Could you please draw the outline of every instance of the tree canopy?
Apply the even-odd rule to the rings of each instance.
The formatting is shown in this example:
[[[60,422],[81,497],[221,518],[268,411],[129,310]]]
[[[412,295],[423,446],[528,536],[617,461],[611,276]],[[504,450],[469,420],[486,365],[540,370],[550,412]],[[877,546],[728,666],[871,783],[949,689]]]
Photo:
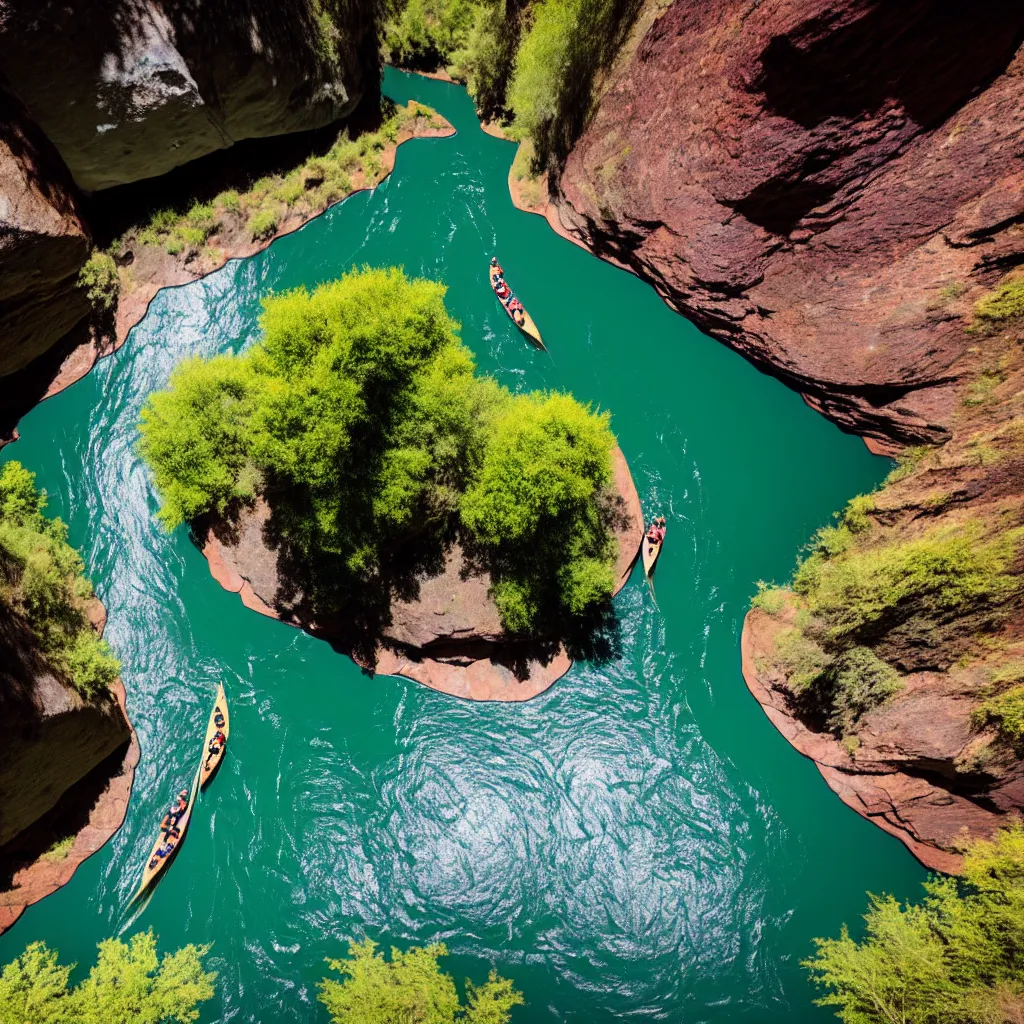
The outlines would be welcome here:
[[[0,1024],[184,1024],[198,1020],[198,1004],[213,997],[215,974],[204,971],[202,962],[210,947],[190,945],[158,958],[155,936],[151,932],[136,934],[127,943],[111,938],[99,944],[97,961],[84,981],[71,988],[69,984],[73,965],[60,965],[57,954],[40,941],[32,944],[0,973]]]
[[[319,999],[327,1008],[336,1024],[393,1024],[412,1020],[426,1024],[508,1024],[512,1008],[523,1003],[523,996],[512,987],[512,982],[501,978],[492,970],[487,981],[478,987],[466,981],[466,1005],[461,1004],[452,976],[441,973],[437,958],[448,954],[443,943],[411,948],[404,952],[392,947],[390,961],[386,961],[373,941],[350,942],[348,958],[328,961],[331,969],[344,975],[343,981],[326,978],[321,982]]]
[[[476,374],[474,362],[444,304],[445,286],[428,280],[410,280],[398,269],[364,269],[310,291],[302,288],[266,299],[261,319],[263,338],[243,354],[186,360],[173,372],[168,389],[151,395],[142,413],[140,451],[150,466],[161,501],[160,518],[169,529],[207,513],[229,515],[233,503],[262,495],[272,507],[274,531],[310,572],[301,589],[323,610],[333,610],[353,585],[380,582],[396,552],[455,529],[486,558],[507,629],[525,632],[580,613],[610,596],[615,548],[598,500],[610,481],[610,456],[614,443],[608,419],[562,393],[514,396],[491,379]]]
[[[998,833],[994,840],[974,842],[966,854],[961,878],[935,878],[925,883],[926,896],[922,904],[901,906],[892,896],[870,897],[864,940],[854,941],[845,927],[839,939],[817,939],[817,954],[805,963],[816,985],[827,990],[818,1005],[833,1006],[845,1024],[1006,1024],[1024,1019],[1024,828],[1018,825]]]

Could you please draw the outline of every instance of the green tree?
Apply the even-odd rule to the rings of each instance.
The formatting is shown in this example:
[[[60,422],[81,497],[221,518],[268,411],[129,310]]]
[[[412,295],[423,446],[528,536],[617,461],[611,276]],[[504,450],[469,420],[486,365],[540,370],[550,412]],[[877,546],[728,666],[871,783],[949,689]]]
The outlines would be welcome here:
[[[844,926],[840,939],[816,939],[817,955],[805,962],[814,982],[828,993],[818,1000],[819,1005],[837,1007],[837,1015],[847,1024],[1007,1024],[1020,1020],[1024,1009],[1024,829],[1018,825],[1000,832],[992,841],[977,841],[967,850],[962,878],[936,878],[925,883],[926,896],[922,904],[901,906],[892,896],[870,898],[864,940],[855,941]]]
[[[43,943],[33,943],[0,973],[0,1024],[188,1024],[198,1019],[198,1004],[213,997],[215,974],[203,971],[203,959],[211,947],[190,945],[159,958],[152,932],[134,935],[127,943],[111,938],[99,944],[97,961],[84,981],[72,988],[69,984],[72,967],[59,965],[58,954]]]
[[[611,453],[615,443],[607,413],[598,414],[565,395],[536,393],[514,397],[495,417],[479,477],[467,491],[461,503],[463,522],[479,543],[489,550],[496,601],[508,628],[518,632],[535,631],[546,622],[570,619],[608,599],[613,589],[614,542],[606,526],[599,499],[611,480]]]
[[[452,1024],[457,1021],[463,1024],[508,1024],[512,1008],[523,1003],[523,996],[512,987],[511,981],[501,978],[492,970],[487,982],[478,987],[467,982],[467,1005],[461,1005],[452,976],[441,973],[437,958],[448,954],[443,943],[411,948],[405,952],[392,948],[390,962],[376,951],[377,945],[369,939],[349,944],[349,958],[328,961],[331,969],[342,974],[345,980],[322,979],[319,998],[327,1008],[336,1024]]]
[[[476,376],[473,360],[444,304],[445,286],[428,280],[410,280],[398,269],[356,271],[312,291],[301,289],[266,299],[261,320],[263,339],[242,355],[184,362],[172,375],[169,390],[151,395],[142,413],[140,451],[152,469],[164,524],[170,528],[208,513],[230,517],[233,503],[260,494],[272,508],[271,530],[296,589],[320,612],[339,611],[358,589],[360,609],[386,615],[386,589],[421,572],[454,531],[461,531],[486,555],[505,624],[514,631],[553,627],[605,601],[611,591],[615,549],[602,500],[610,478],[610,452],[614,444],[606,414],[595,414],[568,395],[513,396],[489,378]]]
[[[86,603],[93,593],[80,556],[67,542],[67,528],[60,519],[45,516],[46,494],[35,487],[35,476],[15,460],[0,467],[0,605],[29,623],[52,667],[87,697],[104,689],[118,676],[120,665],[107,644],[94,632],[86,613]]]

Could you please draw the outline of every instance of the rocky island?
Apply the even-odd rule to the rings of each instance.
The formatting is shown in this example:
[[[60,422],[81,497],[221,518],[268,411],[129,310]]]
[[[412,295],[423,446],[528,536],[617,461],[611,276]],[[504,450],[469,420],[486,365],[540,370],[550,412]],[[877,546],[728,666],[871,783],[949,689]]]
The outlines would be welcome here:
[[[616,648],[613,596],[628,576],[643,532],[642,512],[629,471],[608,427],[609,418],[559,393],[516,395],[478,375],[443,305],[443,285],[407,278],[399,271],[366,269],[312,291],[299,290],[265,300],[262,340],[242,355],[186,362],[173,373],[168,390],[152,394],[142,414],[140,450],[153,472],[165,525],[190,524],[218,580],[256,610],[300,626],[350,655],[368,670],[405,675],[444,692],[473,699],[524,700],[541,692],[568,669],[571,657],[609,658]]]

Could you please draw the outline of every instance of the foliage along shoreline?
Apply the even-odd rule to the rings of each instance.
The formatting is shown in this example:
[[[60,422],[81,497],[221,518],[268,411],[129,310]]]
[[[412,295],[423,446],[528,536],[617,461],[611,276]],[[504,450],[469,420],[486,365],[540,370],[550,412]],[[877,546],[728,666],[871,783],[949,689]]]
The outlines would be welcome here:
[[[959,311],[972,344],[951,437],[943,445],[906,449],[886,481],[872,494],[858,496],[809,542],[788,585],[761,585],[743,626],[744,678],[774,723],[798,750],[815,760],[830,785],[851,807],[903,840],[925,865],[948,872],[960,869],[960,829],[983,839],[1020,810],[1019,786],[1024,778],[1024,659],[1020,613],[1024,592],[1024,526],[1018,497],[1024,481],[1024,353],[1019,340],[1024,322],[1024,275],[1009,272],[996,287]],[[943,302],[956,303],[967,289],[947,286]]]

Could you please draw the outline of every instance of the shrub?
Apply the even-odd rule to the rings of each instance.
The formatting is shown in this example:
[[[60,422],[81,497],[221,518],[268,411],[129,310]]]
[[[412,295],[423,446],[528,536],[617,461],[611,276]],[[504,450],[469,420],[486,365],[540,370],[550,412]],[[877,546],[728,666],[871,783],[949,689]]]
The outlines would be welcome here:
[[[471,0],[408,0],[400,10],[393,11],[391,17],[385,25],[383,48],[391,62],[416,66],[445,64],[454,52],[465,45],[473,22],[476,6]]]
[[[864,939],[855,942],[844,925],[839,939],[816,939],[816,954],[804,963],[814,983],[825,992],[817,1004],[835,1008],[838,1017],[848,1024],[992,1024],[1013,1021],[1024,997],[1024,832],[1015,826],[998,833],[991,842],[974,841],[966,851],[962,878],[933,877],[924,883],[925,897],[923,903],[900,905],[892,896],[870,897]]]
[[[1021,540],[1021,529],[1008,531],[992,539],[984,539],[979,522],[969,521],[961,524],[937,527],[915,540],[850,551],[846,539],[838,545],[830,533],[827,547],[820,545],[799,567],[794,577],[794,590],[805,597],[811,613],[826,620],[832,640],[848,637],[903,611],[931,624],[979,607],[992,607],[1004,602],[1019,590],[1019,580],[1008,572]]]
[[[448,954],[446,947],[439,943],[424,947],[413,947],[404,952],[392,947],[390,962],[374,950],[377,944],[367,940],[350,943],[348,959],[329,961],[330,969],[345,975],[345,980],[325,979],[321,981],[319,997],[336,1024],[380,1024],[393,1021],[423,1021],[432,1024],[507,1024],[512,1009],[524,1002],[522,995],[492,970],[487,981],[479,987],[467,981],[465,1006],[461,1004],[452,976],[441,973],[437,959]]]
[[[184,251],[185,247],[185,241],[178,235],[176,234],[168,238],[165,248],[167,253],[172,256],[177,255]]]
[[[885,481],[885,486],[895,483],[911,475],[923,459],[931,450],[928,446],[913,446],[904,450],[897,458],[897,465],[888,475]]]
[[[34,487],[34,475],[14,460],[0,468],[0,600],[9,611],[25,619],[39,640],[40,647],[56,671],[85,696],[90,697],[113,683],[121,668],[106,642],[95,633],[85,612],[84,602],[93,595],[79,554],[67,544],[67,529],[60,520],[45,517],[46,495]]]
[[[1007,279],[994,290],[977,301],[974,307],[974,315],[976,320],[993,323],[1024,316],[1024,276],[1014,276]]]
[[[117,266],[111,254],[94,249],[79,272],[78,280],[79,286],[86,289],[88,298],[94,309],[104,312],[111,312],[116,306],[119,294],[120,284]]]
[[[757,591],[751,600],[751,607],[759,609],[772,616],[776,616],[782,612],[786,605],[786,593],[784,589],[769,584],[762,580],[756,582]]]
[[[834,658],[814,682],[819,703],[826,709],[829,727],[839,736],[846,735],[866,712],[884,703],[902,688],[898,673],[868,648],[857,645]]]
[[[213,203],[229,213],[236,214],[240,213],[242,205],[239,193],[233,189],[229,189],[218,194]]]
[[[163,1024],[172,1020],[184,1024],[198,1019],[197,1005],[213,998],[215,974],[203,971],[203,960],[211,947],[188,945],[159,959],[152,932],[134,935],[127,943],[111,938],[99,944],[96,964],[77,986],[69,988],[72,966],[60,966],[57,954],[40,942],[33,943],[0,973],[0,1019],[19,1024]]]
[[[489,548],[495,600],[510,631],[535,632],[545,621],[563,621],[607,600],[613,589],[614,544],[600,516],[597,499],[611,481],[610,455],[615,444],[607,413],[596,413],[563,394],[518,395],[501,408],[491,428],[480,473],[460,502],[463,522],[478,542]]]
[[[817,643],[805,636],[802,630],[796,627],[792,627],[781,632],[776,636],[776,662],[787,674],[789,685],[799,693],[806,690],[813,685],[829,663],[828,656]]]
[[[1017,746],[1024,744],[1024,685],[1016,685],[984,703],[974,710],[971,717],[977,726],[991,722],[997,725],[1000,733]]]
[[[250,236],[253,241],[268,240],[277,232],[279,212],[276,207],[261,207],[252,214],[248,221],[248,225]]]

